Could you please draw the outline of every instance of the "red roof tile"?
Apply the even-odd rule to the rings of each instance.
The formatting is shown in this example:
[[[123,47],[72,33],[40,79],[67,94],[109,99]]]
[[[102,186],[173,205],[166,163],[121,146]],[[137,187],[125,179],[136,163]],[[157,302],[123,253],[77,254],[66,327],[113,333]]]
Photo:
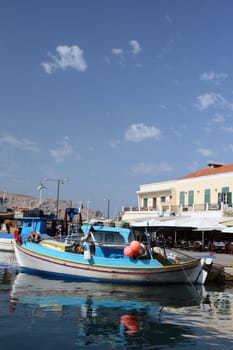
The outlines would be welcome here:
[[[210,163],[209,162],[208,167],[205,168],[189,174],[182,177],[178,178],[178,180],[183,179],[193,178],[194,177],[209,176],[222,173],[233,172],[233,164],[227,164],[227,165],[216,163]]]

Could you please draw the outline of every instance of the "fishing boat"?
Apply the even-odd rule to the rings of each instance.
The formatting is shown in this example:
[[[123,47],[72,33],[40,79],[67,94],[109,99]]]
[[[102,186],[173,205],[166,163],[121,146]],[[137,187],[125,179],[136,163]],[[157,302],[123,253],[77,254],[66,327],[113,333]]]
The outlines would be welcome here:
[[[63,241],[54,238],[44,239],[40,236],[40,232],[37,232],[37,238],[30,236],[14,242],[14,247],[17,261],[22,271],[37,274],[43,274],[86,281],[90,281],[133,284],[204,284],[208,274],[208,270],[212,263],[211,259],[204,259],[194,258],[174,251],[152,246],[149,237],[145,235],[136,238],[132,228],[125,228],[83,224],[75,233],[69,233]],[[145,236],[147,237],[147,242],[143,241]]]

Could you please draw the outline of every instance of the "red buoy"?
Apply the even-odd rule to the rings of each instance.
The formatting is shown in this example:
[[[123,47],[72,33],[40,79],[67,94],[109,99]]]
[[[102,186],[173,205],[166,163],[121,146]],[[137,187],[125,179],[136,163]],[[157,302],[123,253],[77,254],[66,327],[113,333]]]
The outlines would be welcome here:
[[[135,240],[136,241],[132,241],[130,244],[130,246],[132,250],[135,255],[139,254],[139,251],[141,247],[140,242]]]
[[[124,255],[128,256],[130,256],[128,257],[133,256],[134,253],[133,252],[132,248],[130,246],[126,246],[124,249]]]

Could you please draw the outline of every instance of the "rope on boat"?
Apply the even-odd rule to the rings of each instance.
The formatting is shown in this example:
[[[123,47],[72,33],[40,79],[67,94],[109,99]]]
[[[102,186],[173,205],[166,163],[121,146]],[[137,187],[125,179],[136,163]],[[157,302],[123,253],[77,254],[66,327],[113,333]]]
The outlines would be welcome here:
[[[183,271],[186,276],[188,282],[190,283],[191,287],[193,287],[194,290],[198,290],[197,289],[194,284],[191,280],[184,268],[184,266],[182,266]]]

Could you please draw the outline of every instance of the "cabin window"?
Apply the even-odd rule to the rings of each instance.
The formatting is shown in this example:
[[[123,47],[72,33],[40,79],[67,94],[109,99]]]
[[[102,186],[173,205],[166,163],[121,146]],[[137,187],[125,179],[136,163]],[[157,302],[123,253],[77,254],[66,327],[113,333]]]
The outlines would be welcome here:
[[[111,233],[107,233],[105,236],[105,243],[113,243],[114,241],[114,235]]]
[[[96,242],[103,242],[103,233],[101,232],[95,232],[95,238]]]

